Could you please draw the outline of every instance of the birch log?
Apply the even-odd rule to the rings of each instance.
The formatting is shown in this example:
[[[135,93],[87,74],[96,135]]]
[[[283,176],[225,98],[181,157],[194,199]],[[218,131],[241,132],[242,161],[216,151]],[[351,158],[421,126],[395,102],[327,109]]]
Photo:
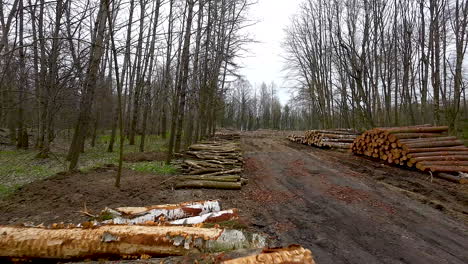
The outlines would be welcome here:
[[[166,220],[174,220],[186,218],[208,213],[220,211],[221,207],[219,201],[215,200],[207,200],[209,201],[190,202],[178,204],[157,205],[146,207],[121,207],[114,210],[106,208],[104,212],[110,213],[114,219],[104,221],[104,223],[123,224],[141,224],[150,221],[155,222],[162,218]]]
[[[266,246],[266,239],[263,235],[246,233],[241,231],[212,228],[205,228],[170,226],[141,226],[107,225],[90,229],[75,228],[65,229],[48,229],[40,228],[0,226],[0,257],[42,259],[94,259],[105,257],[138,256],[144,255],[155,256],[185,255],[191,253],[228,251],[243,248],[257,248]]]

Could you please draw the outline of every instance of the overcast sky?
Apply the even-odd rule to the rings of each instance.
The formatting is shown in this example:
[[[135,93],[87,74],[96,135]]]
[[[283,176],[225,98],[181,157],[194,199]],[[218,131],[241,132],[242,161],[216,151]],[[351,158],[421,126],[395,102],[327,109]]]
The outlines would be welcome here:
[[[258,0],[257,4],[251,7],[250,16],[258,21],[258,23],[248,28],[250,35],[260,43],[251,43],[246,48],[251,52],[241,62],[244,67],[241,72],[251,83],[254,87],[259,86],[263,82],[270,83],[273,81],[277,84],[280,100],[283,105],[289,100],[289,93],[285,87],[284,78],[286,72],[282,72],[283,62],[281,55],[284,51],[281,47],[284,37],[284,28],[289,24],[290,18],[298,9],[299,3],[303,0]]]

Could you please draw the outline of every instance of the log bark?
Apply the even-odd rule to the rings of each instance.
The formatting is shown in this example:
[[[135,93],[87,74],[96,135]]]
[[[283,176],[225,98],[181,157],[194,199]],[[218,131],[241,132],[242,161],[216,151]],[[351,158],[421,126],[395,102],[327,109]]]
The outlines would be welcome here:
[[[450,140],[448,141],[435,141],[429,142],[411,143],[405,144],[403,147],[405,150],[419,148],[427,148],[444,147],[463,146],[463,142],[460,140]]]
[[[383,129],[388,133],[390,134],[397,133],[438,133],[447,132],[448,130],[448,126],[434,126],[432,127],[403,127],[387,128]]]
[[[64,260],[75,259],[94,259],[105,257],[137,256],[146,255],[152,256],[183,255],[191,253],[228,251],[243,248],[257,248],[266,246],[266,238],[257,234],[247,234],[241,231],[210,228],[182,227],[178,226],[135,226],[109,225],[90,229],[75,228],[65,229],[51,229],[20,227],[12,227],[0,226],[0,257],[42,259],[60,259]]]
[[[315,264],[310,250],[302,248],[301,246],[296,245],[292,245],[291,247],[285,248],[268,249],[263,251],[262,254],[229,260],[223,261],[222,264],[254,264],[269,263],[273,264],[278,263],[278,264],[285,263],[283,264],[290,263]]]
[[[178,182],[175,186],[176,189],[187,188],[197,188],[218,189],[238,190],[242,188],[242,183],[240,182],[220,182],[216,181],[200,180],[196,180],[194,181],[186,181]]]
[[[433,152],[456,151],[460,150],[462,151],[466,151],[467,149],[467,147],[463,146],[455,146],[451,147],[436,147],[418,148],[410,148],[406,149],[406,152],[409,153],[418,153]]]
[[[408,139],[400,139],[399,142],[402,143],[406,144],[417,143],[430,142],[449,141],[453,141],[457,140],[457,137],[451,136],[447,137],[440,137],[426,138]]]
[[[443,135],[439,133],[395,133],[388,136],[391,138],[393,137],[397,139],[406,139],[423,138],[442,137]]]
[[[464,184],[468,184],[468,178],[466,178],[445,173],[437,173],[436,176],[440,178],[441,178],[457,183]]]
[[[439,172],[463,172],[467,173],[468,171],[468,166],[457,166],[449,165],[451,166],[435,165],[431,165],[427,166],[424,166],[420,168],[420,169],[424,171]]]
[[[148,259],[143,262],[147,264],[165,264],[198,263],[208,263],[231,264],[263,264],[267,263],[272,264],[288,264],[315,264],[312,254],[309,250],[297,245],[292,245],[286,248],[262,249],[244,249],[228,252],[209,254],[191,254],[191,255],[171,257],[163,259]],[[119,264],[138,264],[142,262],[141,260],[124,260],[119,262]],[[114,264],[114,262],[108,261],[103,262],[83,263],[75,263],[78,264]]]
[[[197,216],[171,221],[169,223],[173,225],[193,225],[203,223],[213,223],[231,220],[238,217],[238,210],[236,209],[229,209],[231,210],[227,210],[216,212],[208,213],[203,215]]]
[[[411,158],[425,157],[436,156],[458,155],[468,155],[468,149],[464,151],[460,150],[461,151],[443,151],[431,152],[413,153],[408,154],[408,157]]]
[[[433,161],[468,161],[468,155],[445,155],[441,156],[429,156],[423,157],[411,158],[410,161],[414,163],[420,162]]]
[[[196,176],[185,176],[177,177],[177,180],[182,181],[190,181],[197,180],[208,181],[227,182],[237,182],[241,180],[241,177],[238,175],[217,176],[212,176],[198,175]]]
[[[160,218],[164,218],[166,220],[175,220],[195,216],[212,212],[216,212],[222,210],[219,201],[213,200],[207,200],[209,201],[191,202],[176,204],[160,205],[145,207],[121,207],[114,210],[107,208],[103,211],[114,218],[110,220],[104,221],[104,223],[122,224],[141,224],[147,222],[157,222]]]

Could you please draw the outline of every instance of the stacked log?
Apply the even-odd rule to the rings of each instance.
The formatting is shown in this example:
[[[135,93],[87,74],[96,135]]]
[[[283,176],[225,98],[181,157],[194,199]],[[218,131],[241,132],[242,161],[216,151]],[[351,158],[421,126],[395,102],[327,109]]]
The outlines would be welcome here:
[[[305,144],[305,138],[304,136],[300,136],[293,134],[291,135],[290,135],[286,138],[289,140],[296,143]]]
[[[247,181],[241,177],[243,170],[243,159],[239,140],[241,135],[237,134],[217,134],[214,139],[201,142],[190,146],[183,156],[184,160],[182,161],[181,168],[183,175],[177,178],[177,183],[174,188],[203,188],[226,189],[241,189],[242,185]]]
[[[381,159],[391,164],[414,167],[422,171],[438,173],[451,173],[468,172],[468,148],[463,145],[463,142],[455,137],[447,135],[448,127],[444,126],[425,126],[398,127],[386,128],[377,128],[367,131],[355,140],[352,146],[353,153]]]
[[[335,129],[333,130],[312,130],[306,131],[304,137],[300,137],[293,135],[289,136],[288,139],[295,142],[317,147],[324,148],[350,149],[354,140],[356,139],[359,134],[358,132],[350,129]]]

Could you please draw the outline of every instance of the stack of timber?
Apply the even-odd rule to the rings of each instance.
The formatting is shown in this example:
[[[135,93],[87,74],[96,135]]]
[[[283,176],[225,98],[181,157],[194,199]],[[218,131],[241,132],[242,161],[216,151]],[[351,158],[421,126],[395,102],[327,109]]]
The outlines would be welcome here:
[[[240,134],[217,134],[214,139],[198,143],[190,146],[187,151],[183,154],[184,159],[181,164],[181,168],[183,175],[177,178],[177,182],[174,188],[204,188],[227,189],[241,189],[242,185],[247,181],[241,177],[244,162],[240,146]]]
[[[324,148],[350,149],[354,140],[359,136],[359,132],[355,131],[351,129],[336,129],[332,130],[312,130],[306,131],[304,137],[293,135],[289,136],[288,139],[295,142],[317,147]]]
[[[121,207],[113,209],[105,208],[100,215],[110,219],[104,221],[101,223],[108,224],[131,225],[135,224],[139,225],[144,224],[155,225],[153,224],[170,225],[198,225],[204,223],[213,223],[238,219],[238,211],[236,208],[227,210],[221,210],[221,206],[219,200],[208,200],[202,201],[186,202],[178,204],[174,204],[158,205],[142,207]]]
[[[287,139],[293,142],[302,144],[306,144],[305,137],[303,136],[301,136],[293,134],[287,137]]]
[[[352,146],[353,153],[381,159],[391,164],[413,167],[425,172],[437,173],[441,177],[454,181],[465,183],[467,180],[463,177],[456,176],[460,173],[464,173],[468,172],[468,148],[464,146],[462,141],[453,136],[447,135],[448,127],[444,126],[434,126],[424,125],[421,126],[381,128],[377,128],[367,131],[355,140]]]
[[[0,263],[14,261],[24,263],[37,260],[42,263],[42,259],[52,263],[71,260],[108,259],[148,259],[152,257],[177,256],[184,256],[188,254],[210,254],[219,252],[228,253],[232,251],[246,250],[261,254],[268,253],[261,249],[268,247],[268,239],[266,235],[245,230],[225,229],[220,226],[225,222],[230,224],[238,218],[237,209],[226,210],[222,211],[219,201],[215,200],[188,202],[178,204],[141,207],[123,207],[115,209],[105,209],[100,217],[111,215],[113,219],[101,222],[93,221],[76,225],[72,224],[53,224],[46,227],[42,224],[37,226],[30,224],[22,226],[0,226]],[[291,247],[283,250],[296,256],[292,259],[303,257],[311,260],[311,252],[301,247]],[[237,257],[250,257],[246,254]],[[207,229],[205,223],[211,223]]]

